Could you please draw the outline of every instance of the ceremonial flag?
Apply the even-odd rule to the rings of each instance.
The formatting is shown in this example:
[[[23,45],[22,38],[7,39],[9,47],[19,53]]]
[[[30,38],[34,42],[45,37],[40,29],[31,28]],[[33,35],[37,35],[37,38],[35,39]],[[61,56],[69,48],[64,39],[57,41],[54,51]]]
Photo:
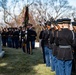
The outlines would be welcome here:
[[[28,23],[29,19],[29,11],[28,6],[26,6],[26,10],[24,16],[24,26],[26,27]]]

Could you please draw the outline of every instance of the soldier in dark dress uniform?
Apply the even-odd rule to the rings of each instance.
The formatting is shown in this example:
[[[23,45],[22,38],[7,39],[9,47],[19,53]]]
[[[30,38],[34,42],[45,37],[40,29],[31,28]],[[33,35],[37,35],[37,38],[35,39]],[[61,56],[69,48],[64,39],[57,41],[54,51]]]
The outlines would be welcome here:
[[[40,44],[41,48],[42,47],[43,59],[44,63],[46,63],[45,56],[44,46],[44,42],[43,39],[42,39],[45,28],[45,26],[41,31],[39,37],[40,41],[41,39]]]
[[[28,24],[27,27],[27,52],[28,54],[32,54],[31,41],[31,24]]]
[[[45,52],[45,56],[46,66],[49,67],[53,65],[51,63],[52,59],[51,61],[52,53],[52,49],[53,37],[51,27],[51,22],[49,21],[47,21],[45,25],[46,25],[47,29],[44,30],[42,38],[44,42],[44,52],[45,50],[44,54]]]
[[[56,39],[58,36],[58,32],[62,30],[62,26],[63,24],[62,19],[57,19],[57,21],[55,23],[54,30],[55,28],[54,33],[54,38],[53,49],[53,53],[52,51],[53,55],[52,60],[53,64],[52,64],[54,71],[55,69],[56,75],[59,75],[58,64],[57,65],[58,61],[57,56],[58,50],[57,52],[58,45],[57,43],[57,46],[55,42],[58,40]]]
[[[14,38],[13,34],[14,32],[14,28],[12,26],[11,31],[11,47],[14,48]]]
[[[66,18],[68,19],[65,18],[61,20],[63,20],[63,29],[62,30],[58,32],[58,35],[57,40],[59,41],[55,42],[59,45],[58,50],[57,57],[58,61],[59,75],[71,75],[72,63],[73,56],[72,51],[72,47],[71,46],[73,42],[73,36],[72,31],[68,29],[69,25],[70,25],[71,19]]]
[[[7,43],[8,47],[12,47],[12,32],[11,28],[8,28],[8,45]]]
[[[75,67],[76,63],[76,44],[74,44],[73,47],[73,56],[74,58],[72,64],[72,71],[75,72],[76,70],[76,65]],[[75,34],[75,43],[76,41],[76,22],[72,22],[73,30]]]
[[[22,28],[21,36],[22,42],[22,48],[23,52],[27,52],[26,48],[27,36],[27,30],[24,28],[26,27]]]
[[[2,34],[2,42],[3,46],[6,46],[7,38],[6,30],[5,27],[2,31],[1,36]]]
[[[14,36],[15,28],[12,28],[12,47],[15,48],[15,43]]]
[[[31,48],[34,49],[35,49],[35,42],[37,34],[35,30],[35,27],[32,27],[31,31],[30,29],[31,35],[30,36],[31,40],[30,38],[31,44]]]
[[[15,28],[15,32],[13,34],[14,38],[15,48],[18,49],[19,39],[19,32],[17,28]]]
[[[21,27],[19,27],[19,46],[21,49],[22,45],[22,40],[23,28]]]

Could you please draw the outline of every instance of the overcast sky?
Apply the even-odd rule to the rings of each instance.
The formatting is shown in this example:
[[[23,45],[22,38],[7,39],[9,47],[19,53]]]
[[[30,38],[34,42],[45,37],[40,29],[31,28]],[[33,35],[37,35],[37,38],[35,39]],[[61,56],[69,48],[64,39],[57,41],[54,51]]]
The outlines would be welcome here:
[[[76,0],[68,0],[69,4],[76,7]]]

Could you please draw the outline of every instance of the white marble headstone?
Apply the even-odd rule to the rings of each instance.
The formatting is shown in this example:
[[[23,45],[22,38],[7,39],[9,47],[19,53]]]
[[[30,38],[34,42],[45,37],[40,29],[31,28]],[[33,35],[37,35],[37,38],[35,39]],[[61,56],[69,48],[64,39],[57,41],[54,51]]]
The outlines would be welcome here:
[[[2,44],[1,33],[0,35],[0,57],[3,57],[5,52],[6,51],[2,51]]]

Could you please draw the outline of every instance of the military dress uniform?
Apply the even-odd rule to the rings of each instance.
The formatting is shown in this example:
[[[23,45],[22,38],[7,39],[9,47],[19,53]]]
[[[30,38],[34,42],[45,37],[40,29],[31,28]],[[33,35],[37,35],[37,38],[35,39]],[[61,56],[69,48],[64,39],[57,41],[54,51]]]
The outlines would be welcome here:
[[[22,38],[22,48],[23,52],[27,52],[26,48],[27,36],[27,31],[26,30],[21,32],[23,33],[21,34]]]
[[[8,47],[12,47],[12,32],[11,28],[8,28],[8,45],[7,43]]]
[[[19,32],[19,47],[22,48],[22,40],[24,32],[22,28],[23,27],[20,27]]]
[[[74,44],[73,47],[73,56],[74,58],[72,62],[72,71],[75,72],[76,70],[76,66],[75,68],[76,62],[76,44]],[[76,41],[76,30],[74,28],[73,30],[75,34],[75,43]],[[76,22],[72,22],[72,26],[75,27],[76,27]]]
[[[17,28],[15,28],[15,32],[13,34],[14,38],[15,48],[18,49],[19,41],[19,32]]]
[[[27,52],[28,54],[32,54],[33,51],[32,51],[35,47],[35,42],[37,33],[36,35],[36,33],[33,29],[32,24],[28,23],[27,28]]]
[[[30,31],[30,35],[31,47],[33,49],[35,49],[35,42],[37,34],[35,30],[34,29],[33,27]]]
[[[73,36],[72,31],[67,28],[63,28],[62,30],[58,32],[58,38],[57,36],[58,41],[56,43],[59,45],[58,50],[57,57],[58,61],[59,75],[71,75],[72,63],[73,56],[72,51],[72,47],[71,46],[73,42]],[[70,21],[72,20],[68,19],[61,19],[63,20],[63,24],[70,24]]]
[[[41,44],[43,56],[43,60],[45,64],[46,63],[45,56],[44,46],[44,42],[42,38],[44,30],[43,30],[40,32],[39,39],[41,39]]]
[[[7,35],[5,30],[3,30],[1,34],[2,36],[2,42],[3,46],[6,46],[7,39]]]
[[[30,43],[30,31],[31,30],[27,29],[27,44],[26,42],[27,48],[27,53],[30,54],[31,53],[31,49],[30,46],[31,48]]]
[[[59,32],[63,29],[59,26],[59,29],[55,29],[53,35],[54,33],[54,38],[53,49],[52,53],[53,55],[52,60],[53,64],[52,64],[54,71],[55,69],[56,75],[60,75],[59,74],[58,61],[57,57],[58,49],[58,44],[55,42],[59,40],[57,39],[58,35],[58,31]],[[55,26],[61,25],[63,24],[62,19],[57,19],[56,23],[58,24]]]
[[[52,64],[53,62],[52,67],[53,69],[56,73],[56,75],[60,75],[58,74],[58,70],[57,57],[57,49],[58,47],[55,42],[56,40],[58,30],[55,30],[54,33],[54,40],[52,52],[53,56],[52,57]]]
[[[52,53],[52,49],[53,37],[51,27],[50,29],[46,29],[44,30],[42,38],[44,42],[44,52],[45,50],[44,54],[45,52],[45,59],[47,68],[48,67],[52,66],[51,61]],[[47,21],[46,24],[46,25],[51,26],[51,22]]]
[[[12,46],[10,47],[14,48],[14,38],[13,34],[14,32],[14,28],[11,28],[11,40],[12,40],[11,44]]]

